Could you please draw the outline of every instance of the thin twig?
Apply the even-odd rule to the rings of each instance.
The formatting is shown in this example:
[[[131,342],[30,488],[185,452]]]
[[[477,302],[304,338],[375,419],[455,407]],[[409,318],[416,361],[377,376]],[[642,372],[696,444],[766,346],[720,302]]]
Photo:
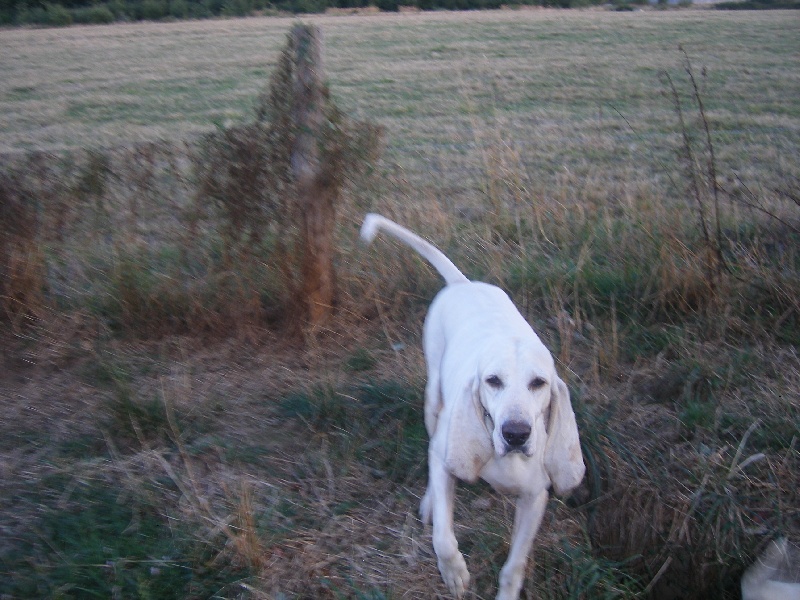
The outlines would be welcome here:
[[[709,121],[705,109],[704,103],[697,84],[689,57],[684,48],[679,45],[679,49],[685,56],[685,68],[692,86],[694,99],[697,105],[706,136],[706,146],[708,154],[707,166],[708,172],[708,182],[711,186],[714,204],[714,214],[716,234],[716,243],[713,247],[717,261],[717,272],[721,269],[729,271],[722,252],[722,235],[717,177],[716,170],[716,162]]]
[[[676,87],[669,73],[663,72],[668,83],[672,94],[675,110],[679,120],[679,124],[683,142],[684,157],[687,164],[687,173],[689,177],[691,190],[697,205],[699,222],[704,241],[708,249],[712,249],[714,245],[709,232],[705,204],[700,189],[697,173],[695,167],[696,161],[688,128],[685,121],[681,101]],[[707,280],[712,289],[715,287],[715,274],[708,263],[706,262]]]
[[[728,195],[733,200],[735,199],[746,207],[759,211],[773,219],[797,234],[800,234],[800,229],[791,223],[777,215],[763,206],[758,200],[756,196],[742,180],[738,174],[734,172],[735,179],[742,187],[751,200],[747,200],[739,198],[735,198],[732,192],[728,191],[721,187],[720,189]],[[781,194],[780,190],[774,190],[776,193]],[[800,198],[793,201],[800,203]],[[785,195],[791,199],[791,196]]]

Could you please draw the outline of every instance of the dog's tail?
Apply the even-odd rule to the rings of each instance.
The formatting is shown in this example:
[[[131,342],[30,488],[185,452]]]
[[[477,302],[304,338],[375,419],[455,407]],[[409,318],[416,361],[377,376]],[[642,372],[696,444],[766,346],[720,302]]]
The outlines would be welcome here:
[[[413,248],[435,267],[449,285],[457,283],[464,283],[469,281],[451,261],[437,248],[409,230],[380,215],[372,213],[366,215],[361,230],[361,238],[369,244],[381,229]]]

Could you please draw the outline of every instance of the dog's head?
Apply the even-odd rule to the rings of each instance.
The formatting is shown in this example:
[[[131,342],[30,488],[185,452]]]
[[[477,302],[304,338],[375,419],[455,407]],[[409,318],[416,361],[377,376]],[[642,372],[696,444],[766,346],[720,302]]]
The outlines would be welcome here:
[[[470,457],[462,464],[467,475],[456,473],[460,477],[470,480],[478,477],[479,472],[492,457],[502,458],[512,453],[519,453],[531,460],[540,460],[557,494],[564,494],[578,486],[585,471],[574,413],[571,406],[568,388],[558,376],[552,355],[536,337],[525,337],[514,340],[501,340],[496,343],[488,342],[477,366],[477,373],[467,385],[464,407],[465,413],[457,418],[471,432],[461,437],[464,448],[467,437],[471,448],[464,453]]]
[[[499,458],[511,452],[519,452],[529,457],[543,450],[548,428],[549,412],[551,401],[551,389],[557,377],[552,356],[538,340],[516,339],[493,344],[488,344],[477,367],[475,401],[479,403],[477,410],[481,411],[485,427],[490,434],[494,451]]]

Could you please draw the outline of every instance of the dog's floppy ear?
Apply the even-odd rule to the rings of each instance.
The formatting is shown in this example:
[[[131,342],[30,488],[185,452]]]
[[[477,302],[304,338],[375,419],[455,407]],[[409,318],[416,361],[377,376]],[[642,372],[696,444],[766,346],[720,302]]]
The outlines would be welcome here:
[[[560,378],[556,377],[551,389],[551,397],[548,434],[544,456],[544,465],[553,486],[555,493],[559,495],[566,495],[580,484],[585,472],[575,416],[570,401],[569,391],[566,385]]]
[[[485,412],[479,396],[479,380],[475,376],[466,381],[460,395],[454,394],[453,398],[445,398],[445,403],[453,402],[447,411],[449,417],[446,431],[445,464],[449,472],[457,478],[470,482],[476,481],[482,469],[492,457],[494,452],[492,443],[491,432],[486,423]]]

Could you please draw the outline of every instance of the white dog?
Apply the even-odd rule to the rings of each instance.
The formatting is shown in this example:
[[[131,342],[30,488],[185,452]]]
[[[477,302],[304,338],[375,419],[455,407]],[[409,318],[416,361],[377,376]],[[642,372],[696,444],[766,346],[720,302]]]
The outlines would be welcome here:
[[[800,547],[790,543],[785,537],[772,541],[757,561],[746,570],[741,581],[742,600],[800,600]]]
[[[558,377],[552,356],[504,292],[493,285],[469,281],[441,251],[408,230],[379,215],[367,214],[360,236],[370,243],[381,229],[407,244],[429,261],[445,279],[447,285],[432,302],[424,324],[423,342],[428,374],[425,396],[425,422],[429,438],[429,483],[419,511],[424,522],[433,524],[433,543],[442,577],[451,593],[461,598],[469,584],[469,574],[453,530],[454,493],[456,477],[474,483],[480,476],[500,492],[518,495],[509,556],[500,574],[498,600],[517,600],[523,583],[528,555],[544,513],[551,483],[557,494],[566,494],[579,485],[585,472],[576,423],[566,384]]]

